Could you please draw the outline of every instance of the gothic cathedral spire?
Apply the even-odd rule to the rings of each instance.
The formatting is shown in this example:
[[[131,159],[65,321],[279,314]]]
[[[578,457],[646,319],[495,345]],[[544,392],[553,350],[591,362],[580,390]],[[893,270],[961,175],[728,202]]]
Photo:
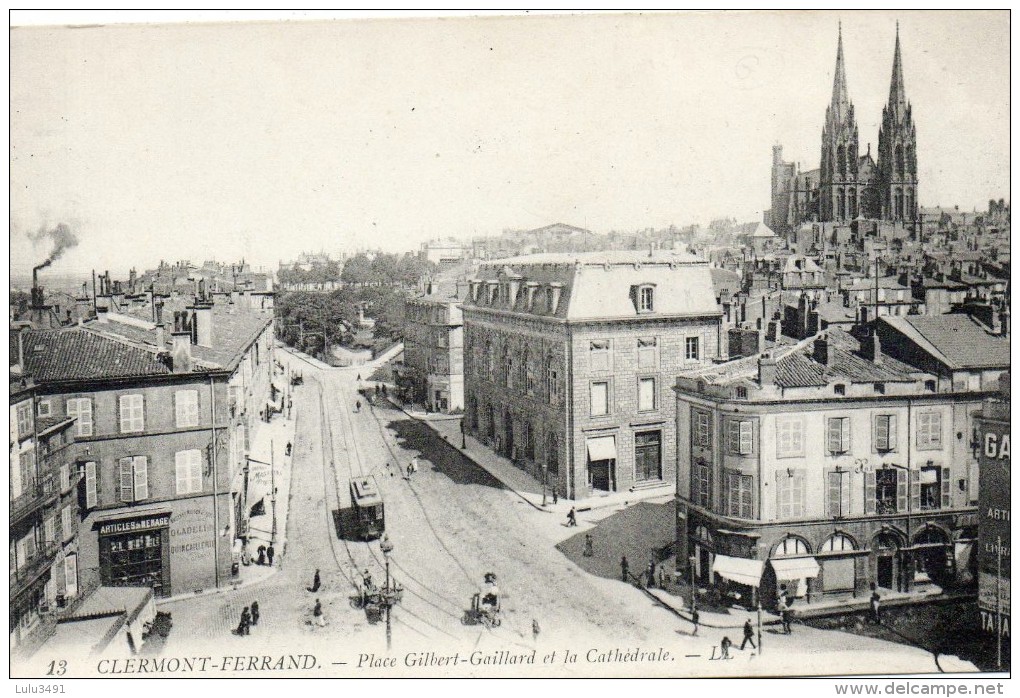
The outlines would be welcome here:
[[[839,28],[837,51],[836,64],[830,108],[837,119],[841,119],[848,112],[850,105],[847,86],[841,29],[841,22]]]
[[[854,115],[854,106],[849,100],[841,28],[841,24],[839,29],[835,70],[831,102],[826,111],[826,117],[822,135],[819,204],[820,220],[827,221],[852,219],[860,212],[861,190],[858,180],[858,130]]]
[[[917,208],[917,191],[916,132],[912,117],[911,105],[906,98],[898,23],[897,22],[892,72],[888,104],[883,108],[881,129],[879,133],[878,164],[882,203],[882,218],[886,220],[910,222],[916,220]]]

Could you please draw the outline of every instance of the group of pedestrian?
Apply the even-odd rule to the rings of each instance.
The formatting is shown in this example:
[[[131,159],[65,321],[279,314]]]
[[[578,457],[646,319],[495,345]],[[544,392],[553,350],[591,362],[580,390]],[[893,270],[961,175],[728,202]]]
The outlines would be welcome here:
[[[265,565],[272,566],[275,555],[275,548],[271,543],[268,547],[264,545],[260,545],[257,550],[257,556],[256,565]]]
[[[323,627],[326,625],[326,621],[322,606],[321,600],[316,598],[312,613],[314,626]],[[322,586],[321,579],[320,570],[316,568],[313,578],[312,585],[306,589],[312,593],[317,593]]]
[[[236,636],[246,636],[250,634],[251,628],[258,625],[260,617],[260,612],[258,600],[252,602],[251,606],[247,606],[243,608],[238,626],[233,632]]]

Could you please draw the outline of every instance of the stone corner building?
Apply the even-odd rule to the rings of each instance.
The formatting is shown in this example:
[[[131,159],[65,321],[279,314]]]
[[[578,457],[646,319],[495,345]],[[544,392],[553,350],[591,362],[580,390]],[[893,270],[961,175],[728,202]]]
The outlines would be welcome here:
[[[576,254],[540,254],[493,261],[481,267],[464,302],[465,430],[567,498],[582,499],[598,493],[673,484],[676,464],[675,403],[668,389],[675,373],[718,358],[721,314],[713,294],[708,263],[686,254],[608,251]]]

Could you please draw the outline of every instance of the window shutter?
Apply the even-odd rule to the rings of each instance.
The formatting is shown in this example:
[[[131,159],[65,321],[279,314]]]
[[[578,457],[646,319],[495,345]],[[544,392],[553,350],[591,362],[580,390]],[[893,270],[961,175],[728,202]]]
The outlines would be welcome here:
[[[135,489],[135,500],[143,500],[148,498],[147,481],[147,457],[136,457],[134,460],[134,470],[135,477],[134,481]]]
[[[175,453],[176,494],[186,494],[189,490],[189,464],[187,460],[187,452],[182,451]]]
[[[876,482],[876,471],[865,471],[865,514],[876,514],[876,493],[877,489]]]
[[[841,424],[841,452],[848,452],[850,449],[850,440],[851,436],[850,431],[850,418],[843,418],[840,420]]]
[[[835,474],[829,469],[825,469],[824,472],[826,487],[825,512],[826,516],[831,517],[838,515],[838,483],[833,476]]]
[[[896,441],[896,415],[889,415],[887,418],[887,427],[888,431],[887,446],[887,450],[895,450],[897,446]]]
[[[120,485],[120,500],[126,502],[134,501],[133,459],[129,457],[120,459],[119,463],[120,467],[119,479]]]
[[[96,466],[96,462],[90,461],[85,463],[85,502],[86,508],[91,509],[97,505],[98,495],[98,480]]]
[[[910,505],[912,511],[919,511],[921,507],[921,470],[912,470],[908,472],[911,480],[910,485],[910,496],[911,500]]]
[[[933,413],[931,416],[930,439],[931,446],[941,446],[942,442],[941,435],[941,413]]]
[[[943,509],[952,507],[951,494],[951,472],[949,467],[943,467],[941,471],[942,476],[941,483],[941,505]]]
[[[907,498],[908,494],[907,487],[907,472],[898,468],[896,472],[897,484],[896,492],[897,494],[897,499],[896,510],[898,513],[907,511]]]
[[[740,433],[740,454],[745,455],[753,453],[753,424],[749,421],[741,421],[739,429]]]
[[[64,588],[66,597],[73,597],[77,596],[77,554],[69,554],[64,559],[64,573],[65,581]]]
[[[830,418],[828,421],[828,434],[827,432],[828,450],[831,453],[839,453],[839,443],[841,436],[841,426],[838,419],[834,418]]]
[[[726,420],[726,427],[729,453],[738,454],[739,452],[739,431],[738,423],[734,420]]]
[[[888,418],[882,414],[875,417],[874,426],[874,437],[875,450],[879,452],[888,450]]]

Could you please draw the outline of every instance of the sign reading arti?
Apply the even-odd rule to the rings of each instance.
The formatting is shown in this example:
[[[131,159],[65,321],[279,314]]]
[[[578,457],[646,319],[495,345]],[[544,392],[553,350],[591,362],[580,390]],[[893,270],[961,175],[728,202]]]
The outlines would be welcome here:
[[[161,514],[156,516],[132,519],[125,519],[106,522],[100,524],[99,531],[102,535],[127,532],[165,527],[169,525],[170,521],[170,514]]]

